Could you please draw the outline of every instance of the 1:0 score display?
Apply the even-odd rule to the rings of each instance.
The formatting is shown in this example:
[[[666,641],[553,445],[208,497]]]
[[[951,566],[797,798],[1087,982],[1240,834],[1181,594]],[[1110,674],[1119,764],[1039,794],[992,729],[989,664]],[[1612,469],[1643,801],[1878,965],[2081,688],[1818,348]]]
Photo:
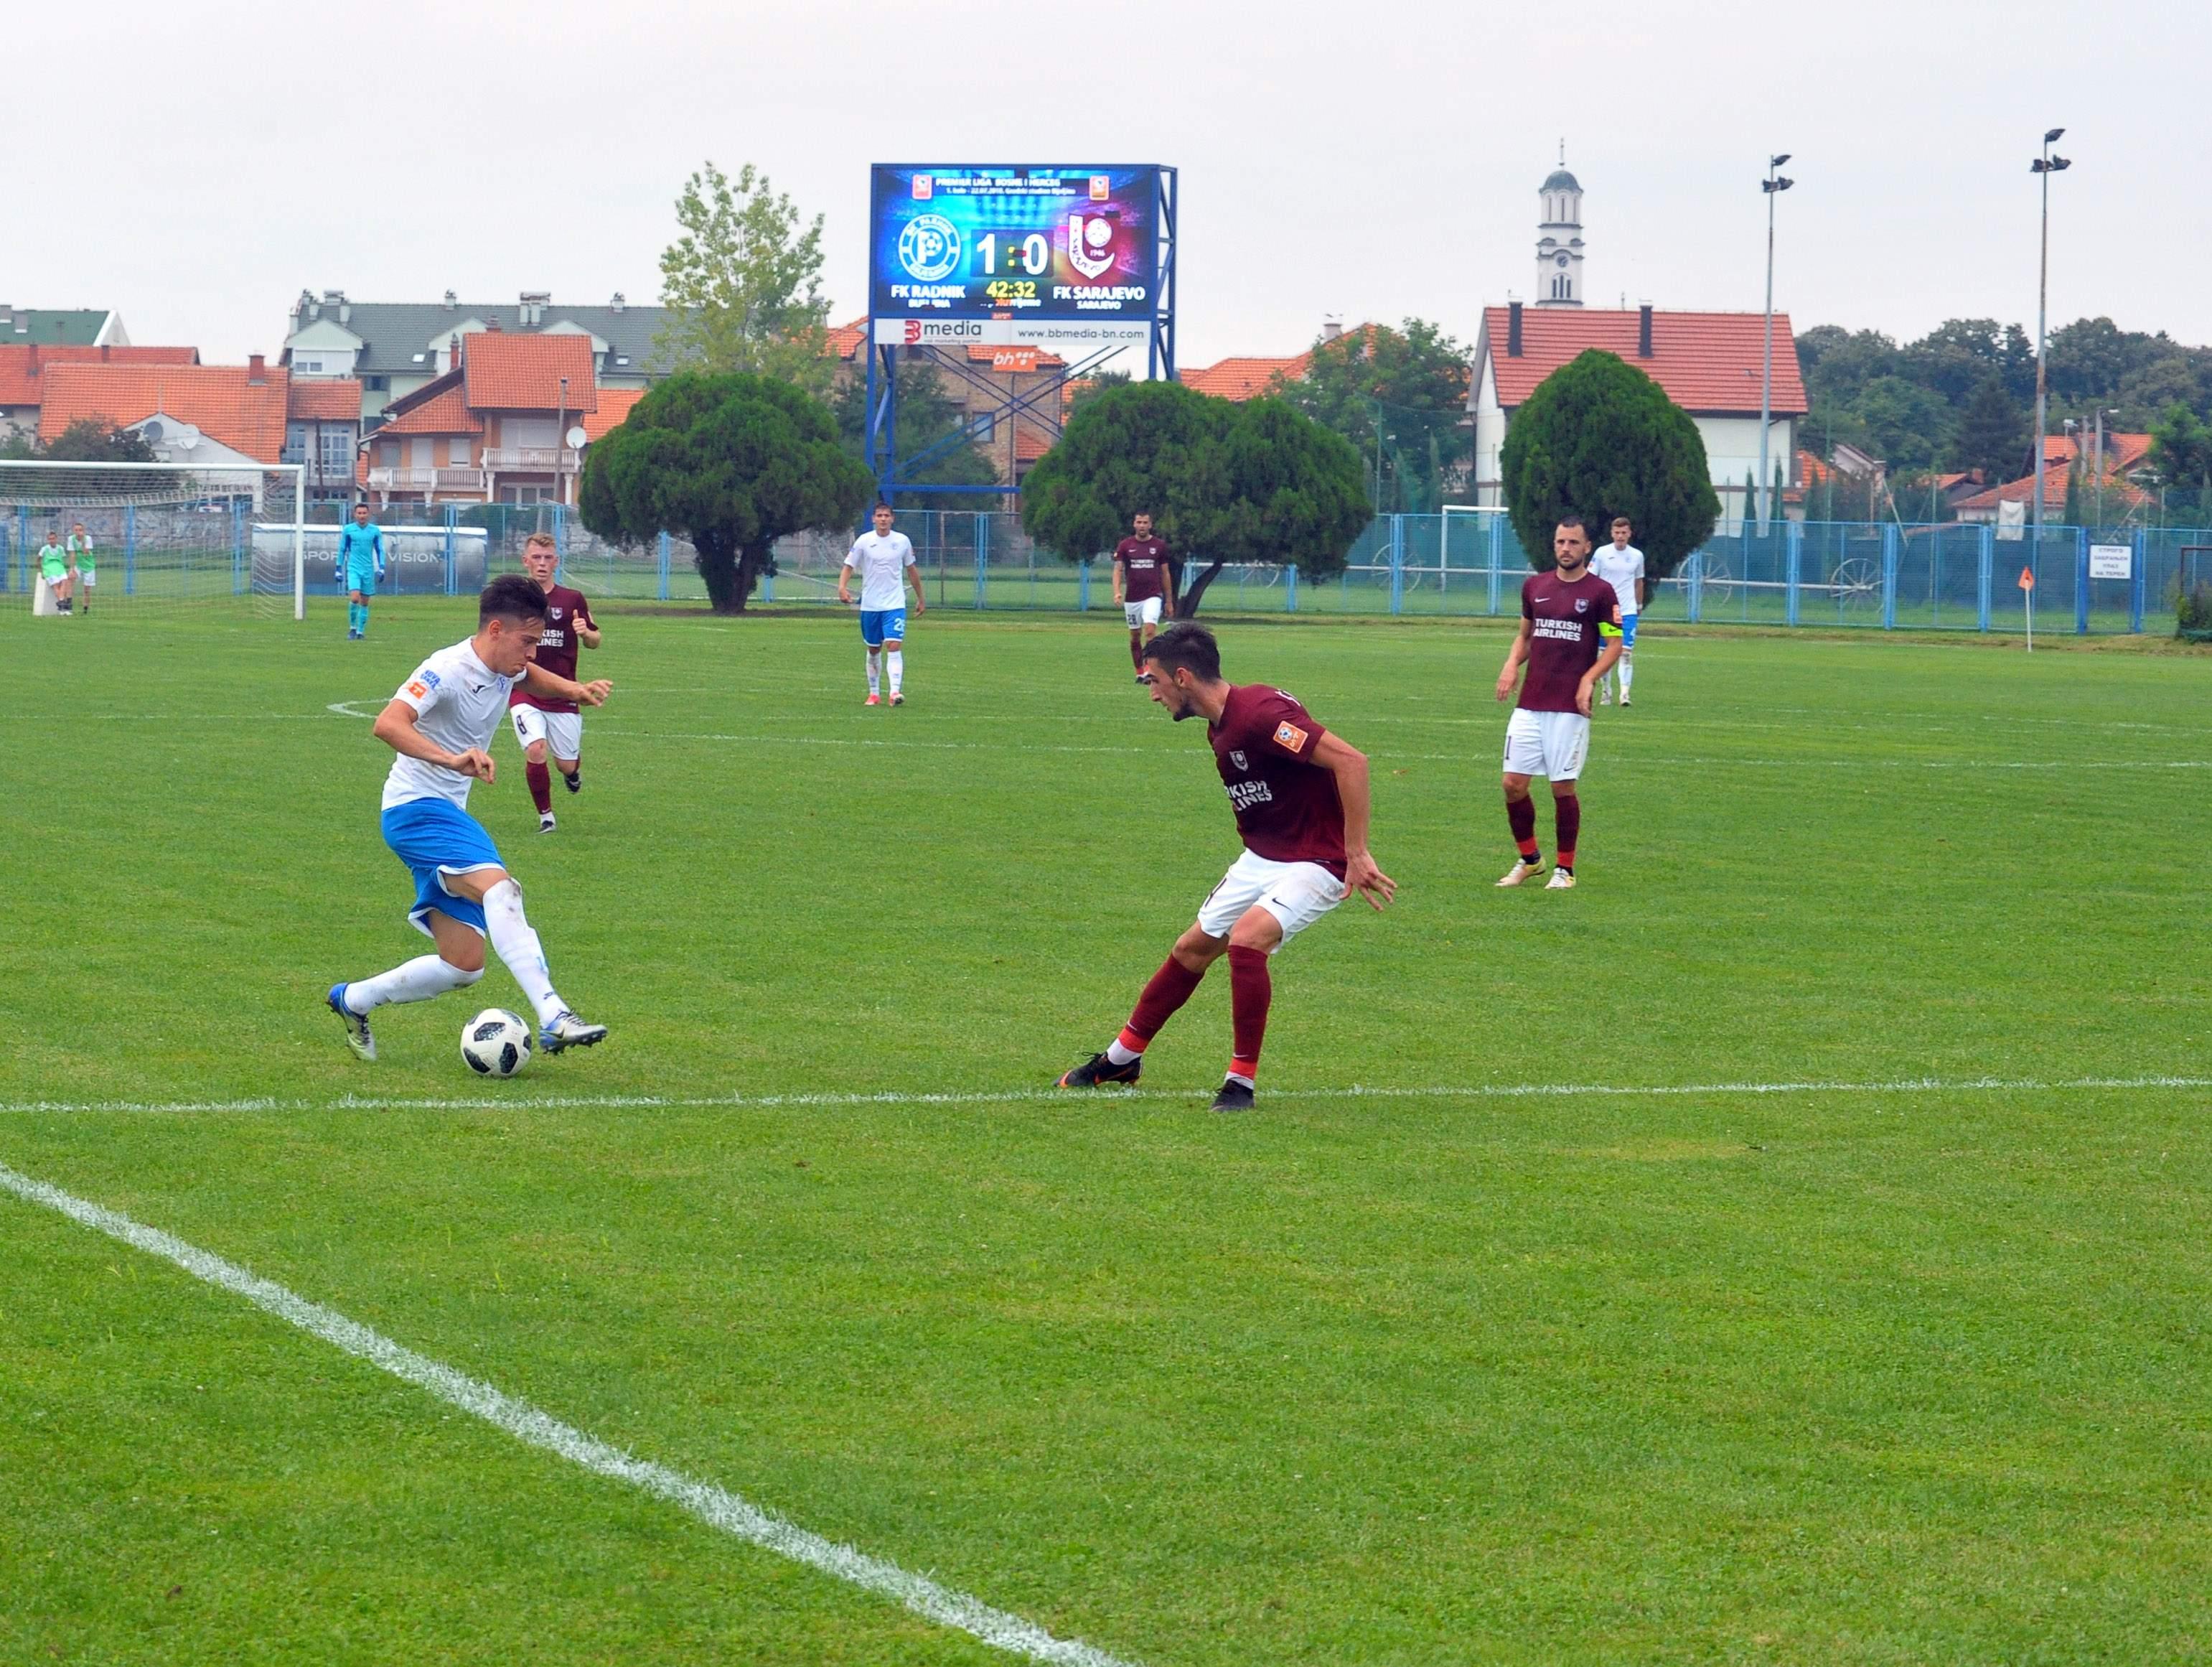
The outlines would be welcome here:
[[[1003,240],[1006,271],[1023,271],[1033,277],[1043,276],[1051,265],[1051,244],[1043,233],[1030,233],[1018,243],[1011,237]],[[979,238],[976,246],[981,271],[987,276],[998,273],[1002,240],[995,232]]]

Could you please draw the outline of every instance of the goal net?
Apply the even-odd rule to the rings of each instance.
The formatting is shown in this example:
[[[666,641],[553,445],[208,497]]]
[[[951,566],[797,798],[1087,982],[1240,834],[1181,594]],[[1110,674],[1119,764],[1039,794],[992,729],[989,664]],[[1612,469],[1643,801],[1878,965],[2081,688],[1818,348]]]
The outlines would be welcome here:
[[[310,551],[318,542],[325,547],[325,567],[335,554],[335,525],[303,526],[300,511],[304,471],[300,465],[210,467],[0,459],[0,611],[57,618],[59,614],[228,607],[271,616],[303,617]],[[321,514],[334,518],[336,508],[316,506]]]

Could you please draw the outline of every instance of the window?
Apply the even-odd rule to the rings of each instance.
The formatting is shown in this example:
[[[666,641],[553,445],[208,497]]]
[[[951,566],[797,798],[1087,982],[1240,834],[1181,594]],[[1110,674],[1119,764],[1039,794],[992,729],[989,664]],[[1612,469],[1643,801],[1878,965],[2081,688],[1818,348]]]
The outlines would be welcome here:
[[[617,356],[615,362],[618,367],[627,367],[631,363],[629,356]]]
[[[347,427],[325,427],[320,433],[320,469],[325,474],[343,475],[350,472],[353,450],[353,434]]]
[[[468,466],[471,462],[471,442],[467,437],[456,437],[450,440],[448,445],[448,456],[449,465],[454,466]]]
[[[323,370],[323,362],[319,359],[303,359],[296,361],[295,368],[300,374],[319,374]]]
[[[305,423],[290,423],[287,427],[285,443],[281,456],[281,461],[289,464],[300,464],[306,460],[308,428]]]
[[[389,383],[388,376],[382,374],[368,375],[364,380],[364,386],[368,390],[374,392],[384,392],[388,390]]]
[[[995,429],[995,413],[987,412],[971,414],[967,423],[968,434],[970,440],[981,443],[989,442],[994,437]]]

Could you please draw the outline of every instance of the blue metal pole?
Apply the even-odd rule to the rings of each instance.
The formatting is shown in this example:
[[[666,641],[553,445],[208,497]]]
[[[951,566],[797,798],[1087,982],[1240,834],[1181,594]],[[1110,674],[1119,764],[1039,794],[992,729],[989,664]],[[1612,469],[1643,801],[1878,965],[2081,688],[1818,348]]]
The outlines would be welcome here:
[[[1978,629],[1984,633],[1990,631],[1994,570],[1994,527],[1985,524],[1979,530],[1978,544]]]
[[[670,599],[671,536],[665,529],[657,536],[657,599],[664,602]]]
[[[444,515],[443,575],[445,593],[451,595],[458,593],[458,541],[457,537],[458,506],[449,502],[445,508]]]
[[[1786,602],[1786,623],[1793,628],[1800,624],[1800,580],[1803,523],[1788,520],[1785,524]]]
[[[1688,622],[1693,624],[1701,623],[1703,553],[1702,550],[1691,552],[1686,562],[1687,575],[1686,611]]]
[[[1890,522],[1882,526],[1883,601],[1882,605],[1883,629],[1895,629],[1897,582],[1900,553],[1899,531],[1895,522]]]
[[[126,596],[135,594],[136,505],[125,507],[125,593]]]
[[[2134,534],[2131,570],[2130,605],[2131,634],[2142,633],[2147,596],[2148,529],[2139,527]]]
[[[1403,613],[1404,517],[1403,514],[1394,514],[1390,518],[1389,556],[1390,586],[1390,611],[1395,615]]]
[[[1091,573],[1091,563],[1090,558],[1085,558],[1079,563],[1079,611],[1087,612],[1090,609],[1090,599]]]
[[[988,514],[979,512],[974,514],[974,535],[975,555],[975,588],[974,607],[979,611],[987,607],[989,529]]]
[[[1295,613],[1297,610],[1297,593],[1298,569],[1294,563],[1285,568],[1285,585],[1286,612]]]
[[[231,503],[233,572],[234,595],[242,593],[244,589],[243,551],[243,512],[240,502],[234,497]]]
[[[2075,559],[2075,627],[2077,635],[2087,635],[2089,628],[2090,598],[2089,559],[2089,533],[2087,528],[2077,528]]]

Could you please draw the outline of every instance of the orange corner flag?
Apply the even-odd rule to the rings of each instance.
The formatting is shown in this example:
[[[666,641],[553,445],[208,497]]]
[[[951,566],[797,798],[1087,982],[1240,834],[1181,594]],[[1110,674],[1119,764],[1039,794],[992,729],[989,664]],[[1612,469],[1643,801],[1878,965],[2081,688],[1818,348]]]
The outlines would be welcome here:
[[[2032,592],[2035,587],[2035,579],[2031,569],[2024,567],[2021,571],[2018,583],[2020,588],[2025,592]]]

